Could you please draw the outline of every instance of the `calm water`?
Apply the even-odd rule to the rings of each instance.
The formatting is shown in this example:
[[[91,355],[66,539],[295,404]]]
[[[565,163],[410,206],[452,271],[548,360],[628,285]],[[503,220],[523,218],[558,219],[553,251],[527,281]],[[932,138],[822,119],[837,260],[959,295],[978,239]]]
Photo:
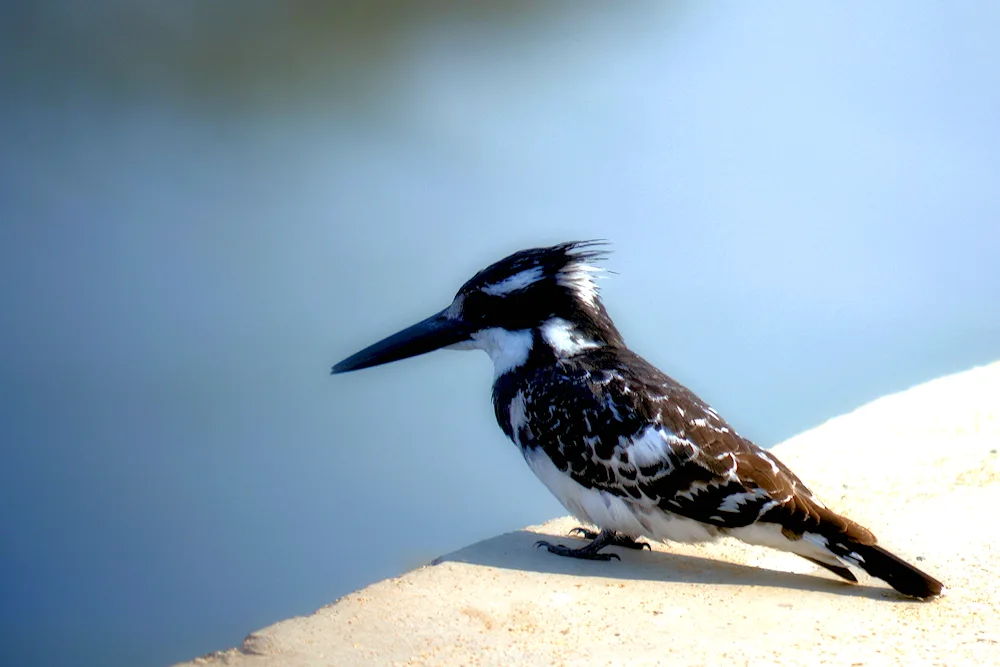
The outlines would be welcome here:
[[[997,8],[851,4],[822,8],[783,4],[712,7],[697,2],[601,10],[457,9],[435,3],[374,3],[354,12],[305,1],[249,9],[242,3],[106,3],[84,9],[56,1],[3,10],[0,61],[0,365],[0,517],[0,664],[161,665],[239,643],[249,630],[320,607],[344,593],[481,538],[562,514],[493,422],[486,355],[444,352],[363,373],[329,377],[330,363],[443,307],[472,272],[515,249],[569,239],[603,237],[615,242],[604,300],[632,346],[696,390],[747,435],[768,446],[890,391],[1000,358],[1000,84]]]

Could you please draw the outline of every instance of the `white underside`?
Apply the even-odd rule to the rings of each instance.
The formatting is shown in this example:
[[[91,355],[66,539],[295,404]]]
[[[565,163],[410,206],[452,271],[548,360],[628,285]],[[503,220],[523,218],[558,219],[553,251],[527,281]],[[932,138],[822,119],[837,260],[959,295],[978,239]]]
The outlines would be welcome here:
[[[607,492],[584,487],[556,467],[542,449],[525,450],[525,459],[532,471],[569,512],[582,521],[596,526],[601,529],[609,529],[635,538],[644,537],[659,541],[692,542],[704,542],[728,535],[748,543],[788,551],[836,565],[844,565],[839,559],[826,549],[826,539],[819,535],[806,533],[802,539],[791,540],[784,536],[779,525],[772,523],[756,523],[741,528],[723,529],[664,511],[649,501],[622,498]]]
[[[640,500],[627,500],[607,492],[584,487],[556,467],[541,449],[525,450],[525,458],[530,468],[567,510],[581,521],[595,525],[602,529],[610,529],[634,537],[646,537],[661,541],[696,542],[709,541],[719,536],[718,530],[711,526],[663,511],[651,503],[644,505]]]

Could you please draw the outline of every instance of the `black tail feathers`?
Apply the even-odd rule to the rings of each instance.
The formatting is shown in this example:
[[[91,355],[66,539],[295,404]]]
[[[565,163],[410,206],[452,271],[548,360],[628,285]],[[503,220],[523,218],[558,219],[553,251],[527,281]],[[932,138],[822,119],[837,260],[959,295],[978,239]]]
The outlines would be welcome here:
[[[902,594],[917,598],[930,598],[940,595],[944,584],[877,545],[867,545],[851,541],[835,542],[831,540],[830,547],[838,556],[862,568],[869,574],[885,581]]]

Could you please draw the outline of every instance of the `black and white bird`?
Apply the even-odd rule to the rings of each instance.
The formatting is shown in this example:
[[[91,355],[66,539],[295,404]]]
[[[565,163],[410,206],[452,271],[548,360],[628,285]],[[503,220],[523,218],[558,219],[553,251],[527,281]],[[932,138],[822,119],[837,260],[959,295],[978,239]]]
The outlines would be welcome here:
[[[908,596],[926,599],[941,594],[942,583],[878,546],[874,535],[866,528],[826,508],[784,463],[741,436],[700,398],[629,349],[605,309],[595,283],[596,261],[606,257],[599,241],[567,243],[517,252],[479,272],[461,287],[451,304],[440,312],[345,359],[333,367],[333,374],[361,369],[444,348],[485,350],[494,363],[493,401],[498,424],[521,451],[529,467],[570,513],[600,531],[578,530],[593,541],[579,549],[541,542],[552,554],[605,561],[616,556],[600,550],[609,545],[642,548],[641,536],[659,541],[700,542],[724,536],[795,553],[849,581],[858,581],[847,566],[857,566]]]

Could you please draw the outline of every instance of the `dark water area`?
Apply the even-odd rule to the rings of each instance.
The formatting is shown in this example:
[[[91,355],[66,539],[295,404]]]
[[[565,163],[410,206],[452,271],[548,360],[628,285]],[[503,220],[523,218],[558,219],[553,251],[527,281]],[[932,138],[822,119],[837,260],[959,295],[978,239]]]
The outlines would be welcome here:
[[[0,665],[162,665],[238,644],[250,630],[321,607],[345,593],[475,541],[564,513],[496,428],[490,402],[491,364],[484,354],[442,352],[349,376],[328,376],[330,363],[443,307],[474,271],[518,248],[582,238],[608,238],[614,243],[604,302],[632,347],[699,393],[743,433],[766,447],[889,392],[1000,358],[1000,125],[998,11],[990,6],[914,8],[909,4],[727,7],[688,3],[560,8],[506,2],[502,10],[450,2],[74,3],[53,0],[0,9],[0,507]]]

